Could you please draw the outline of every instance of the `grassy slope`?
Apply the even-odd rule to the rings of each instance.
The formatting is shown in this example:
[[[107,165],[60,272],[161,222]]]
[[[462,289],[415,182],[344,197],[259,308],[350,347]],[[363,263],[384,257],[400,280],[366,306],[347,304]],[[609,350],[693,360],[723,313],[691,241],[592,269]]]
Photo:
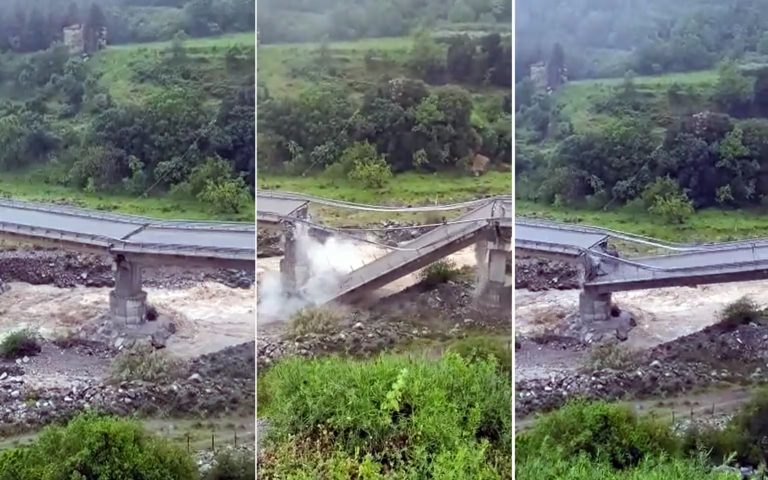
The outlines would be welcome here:
[[[558,95],[557,102],[566,118],[570,118],[577,131],[583,130],[610,117],[606,115],[593,112],[590,107],[598,101],[604,99],[610,94],[612,89],[622,84],[624,80],[623,78],[612,78],[608,79],[583,80],[569,83]],[[683,87],[691,87],[698,91],[708,91],[717,80],[717,71],[711,70],[698,72],[681,73],[658,76],[641,76],[634,79],[635,87],[650,101],[665,101],[668,89],[672,84],[677,84]]]
[[[279,44],[259,46],[257,56],[259,82],[267,86],[270,92],[276,96],[292,96],[315,83],[310,74],[315,70],[310,66],[313,57],[317,54],[319,43],[302,43],[300,44]],[[341,67],[341,80],[354,91],[359,91],[370,82],[375,81],[376,73],[385,73],[367,71],[364,60],[366,52],[372,49],[384,52],[392,61],[386,73],[392,76],[406,73],[398,64],[402,62],[412,44],[412,40],[406,36],[380,39],[365,39],[347,42],[333,42],[328,44],[329,51],[334,63]]]
[[[425,174],[409,173],[397,175],[385,188],[378,190],[365,189],[353,185],[346,181],[332,180],[321,176],[299,177],[269,175],[260,173],[257,178],[257,187],[261,189],[282,190],[359,203],[379,205],[408,205],[445,204],[478,198],[483,195],[511,194],[512,172],[490,172],[480,177],[474,177],[461,173]],[[395,216],[388,213],[378,213],[333,209],[325,209],[318,211],[326,222],[338,225],[360,224],[393,219],[408,220],[422,220],[430,216],[421,214],[403,214]]]
[[[209,220],[238,220],[249,221],[255,218],[251,210],[238,215],[223,215],[211,212],[207,205],[194,199],[179,199],[162,196],[147,198],[140,198],[116,194],[90,194],[74,189],[45,183],[38,174],[45,166],[37,166],[27,172],[8,173],[4,172],[0,178],[0,194],[18,199],[45,202],[67,202],[90,208],[163,218],[175,218]],[[91,68],[100,78],[100,84],[107,88],[117,103],[123,103],[139,101],[149,94],[163,87],[135,81],[131,70],[141,62],[150,61],[170,46],[169,41],[115,46],[98,53],[91,61]],[[209,93],[204,101],[214,109],[218,100],[215,95],[215,87],[225,82],[238,80],[251,72],[236,72],[230,78],[224,62],[227,48],[233,45],[252,47],[255,42],[255,33],[243,33],[212,38],[190,39],[184,44],[188,54],[195,63],[195,70],[201,73],[204,79],[203,88]],[[82,129],[90,119],[86,112],[73,119],[62,120]]]
[[[768,210],[761,208],[742,210],[730,210],[708,209],[697,212],[686,225],[674,226],[659,223],[658,219],[647,213],[625,208],[600,211],[577,208],[559,208],[517,200],[516,214],[543,217],[561,221],[582,223],[636,233],[673,241],[713,241],[762,236],[768,236]],[[582,131],[606,120],[608,116],[592,112],[589,106],[610,94],[610,89],[621,84],[624,79],[600,79],[571,82],[559,95],[557,101],[566,117],[571,119],[577,132]],[[656,76],[635,77],[635,83],[638,89],[650,101],[665,101],[668,87],[676,83],[685,88],[691,87],[701,93],[707,92],[717,80],[717,71],[706,71]]]
[[[260,173],[257,183],[259,189],[278,189],[361,203],[398,205],[452,202],[476,198],[483,195],[510,194],[512,179],[511,172],[493,172],[480,178],[474,178],[462,173],[430,175],[411,173],[397,176],[386,188],[380,191],[362,189],[343,181],[332,181],[321,176],[295,177]],[[360,94],[386,76],[409,75],[404,65],[406,57],[414,42],[409,36],[328,43],[328,50],[338,74],[327,80],[343,83],[353,96]],[[259,82],[267,87],[271,94],[277,96],[293,96],[318,82],[311,66],[320,46],[316,43],[263,45],[258,48],[257,57]],[[392,217],[367,213],[325,210],[322,215],[332,223],[365,223]],[[497,88],[465,87],[473,93],[476,106],[485,101],[498,101],[508,91]],[[379,60],[366,66],[365,55],[370,50],[378,51]]]
[[[744,238],[761,237],[768,237],[768,210],[761,208],[749,210],[729,210],[707,209],[697,212],[684,226],[662,224],[652,215],[627,208],[622,208],[606,211],[600,211],[577,208],[569,208],[565,209],[518,200],[516,204],[516,214],[520,216],[532,216],[570,223],[578,223],[645,235],[664,240],[684,242],[707,241],[725,241]]]

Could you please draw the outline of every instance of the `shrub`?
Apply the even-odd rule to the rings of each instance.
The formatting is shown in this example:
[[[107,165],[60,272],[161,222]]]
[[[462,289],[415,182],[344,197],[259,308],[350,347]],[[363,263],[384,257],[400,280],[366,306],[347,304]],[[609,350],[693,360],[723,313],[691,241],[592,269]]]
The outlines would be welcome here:
[[[592,460],[608,463],[616,468],[623,468],[639,464],[641,460],[663,454],[675,454],[679,452],[680,446],[667,424],[645,418],[638,418],[631,407],[603,402],[572,401],[562,408],[538,419],[531,430],[522,433],[517,436],[517,454],[522,459],[530,459],[549,447],[558,446],[558,457],[564,459],[585,455]],[[554,449],[550,449],[549,459],[554,460]]]
[[[653,215],[657,215],[663,219],[666,223],[675,224],[682,224],[693,215],[694,211],[693,204],[687,196],[680,188],[676,181],[668,177],[660,177],[646,188],[642,195],[643,200],[648,207],[648,212]]]
[[[244,180],[241,176],[236,178],[222,179],[216,181],[208,180],[205,187],[198,195],[198,199],[212,205],[216,211],[223,213],[239,213],[244,210],[250,201],[250,196]]]
[[[233,451],[228,449],[221,452],[215,458],[215,464],[205,477],[206,480],[251,480],[256,478],[255,465],[253,456],[244,452]]]
[[[293,314],[289,320],[289,329],[290,333],[296,336],[304,335],[310,333],[325,333],[330,332],[337,328],[346,315],[346,311],[340,307],[322,306],[316,307],[306,307]]]
[[[82,479],[105,480],[123,478],[194,480],[199,478],[196,466],[190,457],[166,441],[150,435],[136,422],[84,414],[70,421],[66,427],[47,427],[31,446],[12,449],[0,452],[0,480],[59,480]]]
[[[749,297],[745,296],[726,306],[720,314],[720,321],[724,326],[733,327],[740,325],[758,321],[762,319],[763,313],[758,304]]]
[[[24,357],[37,355],[41,350],[36,333],[29,329],[22,329],[10,333],[4,337],[0,343],[0,356],[6,359],[11,360]]]
[[[357,142],[346,148],[342,154],[338,163],[340,167],[330,168],[327,173],[330,176],[337,176],[344,173],[351,182],[356,183],[368,188],[380,188],[388,182],[392,178],[392,173],[390,167],[383,158],[376,152],[376,147],[366,142]]]
[[[421,281],[428,286],[433,286],[460,278],[461,272],[456,266],[454,262],[446,259],[435,262],[424,269],[421,273]]]
[[[379,157],[374,159],[360,160],[356,161],[352,169],[348,175],[349,180],[353,182],[368,188],[381,188],[391,179],[393,175],[389,166],[383,158]]]
[[[132,381],[137,380],[151,382],[160,382],[173,380],[181,374],[182,367],[181,362],[173,358],[165,350],[156,350],[149,344],[138,344],[132,348],[124,350],[113,359],[111,377],[113,381]]]
[[[450,353],[438,360],[387,355],[372,360],[362,361],[332,357],[316,360],[293,358],[278,363],[267,372],[265,378],[271,399],[268,412],[271,424],[267,448],[260,465],[267,478],[384,478],[372,472],[383,465],[391,478],[510,478],[511,434],[511,379],[500,371],[494,359],[469,361]],[[363,464],[371,472],[369,476],[351,477]],[[460,473],[448,477],[439,475],[452,470]],[[345,475],[333,477],[337,468]],[[301,464],[318,466],[309,470]]]
[[[683,192],[678,194],[662,197],[656,197],[652,204],[648,210],[649,213],[660,216],[666,223],[675,224],[681,224],[686,222],[693,214],[693,204]]]
[[[755,393],[750,400],[730,421],[724,428],[720,429],[712,427],[693,427],[686,431],[683,444],[685,451],[692,451],[703,450],[708,452],[711,459],[716,462],[732,456],[738,463],[755,466],[768,462],[768,447],[765,443],[765,438],[768,438],[768,389],[764,388]]]
[[[629,367],[632,357],[631,353],[621,348],[615,343],[604,343],[593,346],[586,363],[587,368],[594,370],[610,369],[621,370]]]
[[[493,357],[497,362],[502,371],[510,375],[512,364],[512,352],[509,344],[506,339],[492,337],[472,336],[458,340],[448,347],[448,351],[456,353],[470,362],[474,361],[487,359],[489,357]]]
[[[523,461],[517,461],[515,470],[516,478],[522,480],[546,479],[589,480],[733,480],[740,478],[729,472],[716,472],[704,459],[698,458],[689,459],[671,458],[667,456],[662,456],[644,459],[634,468],[617,470],[610,464],[603,462],[596,462],[586,455],[582,455],[571,458],[563,458],[557,453],[557,458],[553,458],[553,452],[557,452],[557,445],[548,445],[542,448],[538,455],[527,458]]]

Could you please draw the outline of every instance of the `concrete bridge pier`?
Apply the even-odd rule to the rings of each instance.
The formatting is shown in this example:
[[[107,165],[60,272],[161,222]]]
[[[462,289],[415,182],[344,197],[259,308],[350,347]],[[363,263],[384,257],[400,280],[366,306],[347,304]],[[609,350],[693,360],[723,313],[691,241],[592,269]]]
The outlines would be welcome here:
[[[284,255],[280,262],[280,269],[282,285],[284,292],[293,293],[297,291],[296,270],[296,264],[298,253],[295,231],[295,224],[292,222],[282,222],[283,226],[283,231]]]
[[[281,221],[284,249],[284,256],[280,263],[280,269],[282,280],[283,291],[291,295],[296,293],[306,280],[309,274],[306,261],[304,257],[303,253],[299,247],[301,231],[301,226],[295,221],[286,219]],[[298,219],[307,219],[308,215],[306,205],[292,214]]]
[[[122,256],[118,256],[113,265],[115,272],[115,287],[110,293],[110,313],[115,323],[119,326],[131,326],[138,325],[144,322],[146,318],[147,302],[146,304],[147,294],[142,289],[142,268],[139,264],[125,260]]]
[[[507,274],[506,270],[508,257],[512,255],[502,242],[491,242],[482,238],[475,245],[475,254],[477,263],[476,272],[476,300],[490,307],[511,307],[512,295],[512,289],[506,285]]]
[[[612,302],[611,293],[599,293],[585,289],[580,293],[579,300],[579,310],[581,321],[585,326],[597,322],[603,322],[609,320],[611,316],[611,310]]]

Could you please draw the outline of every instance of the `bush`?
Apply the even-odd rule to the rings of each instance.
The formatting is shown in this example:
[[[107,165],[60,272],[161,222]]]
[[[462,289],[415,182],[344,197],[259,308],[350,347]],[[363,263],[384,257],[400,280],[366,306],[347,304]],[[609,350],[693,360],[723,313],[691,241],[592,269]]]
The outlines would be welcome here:
[[[461,276],[461,271],[456,266],[454,262],[446,259],[435,262],[424,269],[421,273],[421,282],[428,286],[433,286],[451,281],[454,281]]]
[[[512,365],[512,352],[509,344],[506,339],[490,337],[474,336],[461,339],[455,342],[448,347],[448,351],[455,353],[470,362],[487,359],[489,357],[493,357],[503,372],[511,375]]]
[[[511,380],[492,359],[469,362],[454,354],[448,354],[436,361],[425,358],[412,359],[389,355],[366,361],[336,358],[309,360],[295,358],[279,362],[266,373],[265,380],[270,396],[268,415],[271,421],[267,449],[260,462],[260,468],[267,478],[511,478]],[[370,475],[357,477],[358,469],[366,469]],[[378,468],[389,473],[387,477],[375,473]],[[444,477],[450,470],[458,473]]]
[[[638,418],[631,407],[603,402],[595,402],[573,401],[556,411],[539,418],[531,429],[518,435],[516,443],[519,459],[530,460],[545,450],[550,450],[548,458],[553,461],[556,459],[552,446],[559,446],[557,458],[564,460],[584,455],[591,460],[608,463],[617,469],[637,465],[644,459],[664,454],[677,454],[680,450],[679,442],[666,424],[646,418]]]
[[[180,376],[182,368],[181,362],[173,358],[165,350],[156,350],[150,344],[140,344],[124,350],[113,359],[111,378],[115,382],[137,380],[151,382],[163,382],[172,380]]]
[[[768,446],[764,443],[768,435],[768,389],[764,388],[755,393],[750,400],[730,421],[724,428],[720,429],[713,427],[693,427],[686,431],[683,443],[685,451],[693,451],[702,450],[708,452],[711,459],[716,462],[731,457],[742,465],[751,465],[756,467],[762,463],[768,463]]]
[[[563,458],[557,453],[557,459],[553,459],[553,452],[557,452],[557,446],[549,445],[540,451],[539,455],[530,457],[523,461],[517,461],[515,470],[517,479],[523,480],[546,479],[581,480],[735,480],[739,477],[730,473],[713,471],[712,467],[703,459],[698,458],[688,459],[671,458],[663,456],[644,459],[634,468],[617,470],[610,464],[603,462],[596,462],[584,454],[574,458]]]
[[[300,310],[291,316],[289,323],[289,332],[295,336],[304,335],[310,333],[327,333],[336,329],[344,318],[347,312],[340,307],[320,306],[318,307],[307,307]]]
[[[763,313],[758,304],[749,297],[745,296],[726,306],[720,314],[720,321],[724,326],[733,327],[740,325],[758,321],[762,319]]]
[[[594,346],[591,350],[586,363],[587,368],[594,370],[610,369],[619,370],[623,370],[630,366],[632,357],[631,353],[623,349],[615,343],[603,343]]]
[[[360,160],[356,161],[352,169],[348,175],[349,180],[353,182],[368,188],[381,188],[391,179],[393,175],[389,166],[383,158],[379,157],[374,159]]]
[[[353,144],[344,150],[338,163],[339,167],[326,167],[326,174],[330,177],[337,177],[343,174],[352,182],[368,188],[380,188],[386,184],[392,177],[392,173],[390,167],[383,158],[376,152],[376,147],[366,142],[358,142]]]
[[[667,224],[683,224],[693,215],[694,211],[692,203],[685,194],[682,194],[665,197],[658,197],[649,209],[649,213],[660,216]]]
[[[652,214],[661,217],[666,223],[673,224],[683,224],[693,215],[694,211],[693,204],[686,194],[681,190],[677,182],[667,177],[660,177],[645,189],[642,195],[643,200],[648,206],[648,212]]]
[[[250,197],[248,189],[242,176],[237,178],[223,179],[216,181],[208,180],[205,187],[198,195],[198,199],[212,205],[216,211],[223,213],[239,213],[245,209],[250,203]]]
[[[0,480],[63,480],[82,479],[105,480],[125,478],[192,480],[197,480],[199,476],[196,466],[189,456],[166,441],[148,434],[139,423],[84,413],[70,422],[66,427],[47,427],[31,446],[12,449],[0,452]]]
[[[1,340],[0,345],[0,356],[8,360],[12,360],[26,356],[33,356],[38,354],[41,350],[36,333],[29,329],[22,329],[10,333]]]
[[[206,480],[253,480],[256,476],[254,458],[244,452],[240,451],[225,450],[215,456],[215,464],[205,477]]]

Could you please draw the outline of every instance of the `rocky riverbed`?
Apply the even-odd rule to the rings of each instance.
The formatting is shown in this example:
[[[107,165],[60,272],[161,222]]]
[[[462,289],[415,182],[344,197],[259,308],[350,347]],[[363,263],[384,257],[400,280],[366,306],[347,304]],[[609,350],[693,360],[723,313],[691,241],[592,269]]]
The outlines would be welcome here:
[[[569,399],[578,397],[609,400],[650,398],[671,396],[706,388],[760,383],[768,380],[768,324],[751,323],[732,327],[720,323],[694,333],[649,349],[627,353],[625,365],[593,371],[586,367],[592,347],[571,338],[571,342],[561,342],[561,360],[559,369],[557,362],[551,362],[550,367],[534,375],[527,375],[516,382],[516,415],[522,416],[559,407]],[[541,339],[536,342],[525,339],[517,353],[518,357],[554,358],[556,347]]]
[[[0,427],[5,434],[30,430],[49,423],[69,418],[82,411],[92,410],[124,416],[137,414],[146,415],[213,417],[235,413],[252,415],[255,398],[254,361],[255,344],[251,342],[228,348],[186,362],[181,374],[172,380],[151,383],[142,381],[112,382],[108,377],[110,361],[116,350],[110,346],[86,343],[62,346],[44,341],[41,357],[27,357],[15,362],[0,362]],[[54,369],[49,368],[53,360],[59,366]]]
[[[468,331],[479,329],[511,333],[511,320],[508,310],[478,307],[473,300],[474,284],[469,281],[452,281],[429,290],[419,283],[399,293],[381,300],[369,308],[351,311],[333,327],[321,333],[311,333],[298,336],[291,335],[289,326],[285,323],[274,324],[258,329],[257,362],[259,367],[264,367],[287,355],[296,355],[310,358],[335,353],[341,353],[362,356],[373,354],[422,338],[439,338],[460,337]]]
[[[15,249],[0,251],[0,283],[21,282],[36,285],[51,285],[61,288],[70,288],[78,286],[93,287],[113,287],[114,281],[111,259],[96,255],[74,253],[60,250]],[[226,269],[201,269],[187,270],[175,267],[159,267],[143,269],[143,286],[150,288],[186,288],[204,281],[213,281],[235,288],[250,288],[254,282],[254,274],[250,272]]]

